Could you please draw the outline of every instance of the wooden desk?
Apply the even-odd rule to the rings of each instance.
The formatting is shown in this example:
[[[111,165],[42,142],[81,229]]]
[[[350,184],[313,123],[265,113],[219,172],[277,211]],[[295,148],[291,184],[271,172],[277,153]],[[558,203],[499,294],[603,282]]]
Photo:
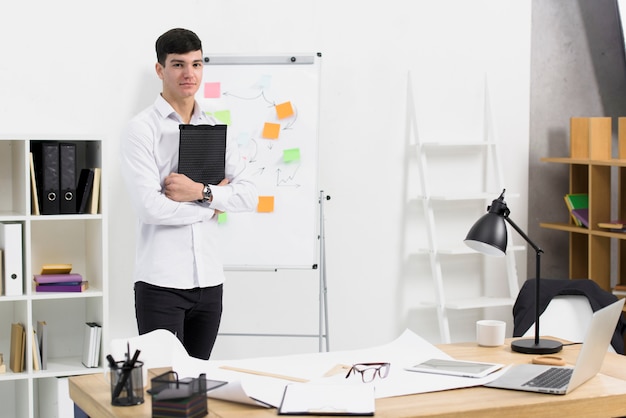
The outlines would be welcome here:
[[[561,417],[626,416],[626,356],[607,352],[601,373],[567,395],[548,395],[478,387],[381,399],[376,400],[376,417],[382,418],[403,417],[458,417],[460,413],[465,418],[537,416],[542,417]],[[148,394],[143,405],[129,407],[115,407],[110,404],[110,389],[102,374],[70,377],[69,382],[70,396],[77,405],[93,418],[126,417],[138,418],[151,416],[151,400]],[[519,363],[530,362],[532,356],[511,352],[508,339],[507,345],[493,348],[478,347],[475,343],[460,343],[437,346],[454,358],[505,363]],[[277,416],[276,410],[249,406],[217,400],[209,398],[208,403],[211,418],[260,418]],[[574,364],[581,345],[564,346],[560,355],[570,364]],[[153,371],[155,376],[165,370],[160,369]]]

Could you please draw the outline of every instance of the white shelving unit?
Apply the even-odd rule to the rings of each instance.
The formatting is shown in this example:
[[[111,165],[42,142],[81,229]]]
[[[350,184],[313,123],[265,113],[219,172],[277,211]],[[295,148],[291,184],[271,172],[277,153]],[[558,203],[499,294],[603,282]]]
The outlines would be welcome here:
[[[0,296],[0,351],[3,355],[7,371],[0,375],[0,402],[2,406],[2,416],[36,418],[52,416],[45,399],[52,398],[48,392],[60,377],[101,372],[104,363],[102,349],[100,355],[100,368],[86,368],[81,363],[85,322],[92,321],[102,324],[103,342],[108,340],[108,323],[107,232],[105,175],[101,180],[100,213],[89,215],[68,214],[58,215],[31,215],[30,160],[31,145],[36,141],[49,140],[75,143],[77,151],[77,177],[81,168],[101,167],[106,170],[102,163],[102,142],[95,138],[71,136],[49,136],[0,135],[0,223],[21,223],[22,227],[24,293],[18,296]],[[79,293],[36,293],[31,280],[44,263],[72,263],[74,272],[81,273],[89,283],[89,290]],[[9,367],[11,323],[21,322],[26,329],[25,370],[20,373],[13,373]],[[37,321],[46,321],[48,328],[48,366],[46,370],[33,370],[31,334],[37,326]]]
[[[509,247],[504,261],[496,262],[493,258],[477,253],[462,243],[465,235],[476,220],[486,212],[486,208],[505,188],[489,106],[489,96],[485,81],[483,135],[479,138],[461,138],[457,140],[425,141],[419,135],[418,120],[411,82],[409,77],[407,104],[409,116],[407,126],[405,164],[405,175],[406,219],[413,217],[421,218],[415,224],[406,226],[404,243],[404,255],[408,260],[412,257],[428,257],[432,290],[427,299],[415,292],[406,298],[420,301],[420,308],[432,308],[436,309],[441,342],[451,343],[449,311],[512,306],[519,291],[518,279],[514,251],[523,250],[526,246],[512,246],[512,233],[509,233]],[[506,276],[508,290],[495,295],[487,278]],[[420,236],[422,240],[416,243],[415,236]],[[505,197],[510,198],[515,195],[507,193]],[[424,276],[423,270],[416,274]]]

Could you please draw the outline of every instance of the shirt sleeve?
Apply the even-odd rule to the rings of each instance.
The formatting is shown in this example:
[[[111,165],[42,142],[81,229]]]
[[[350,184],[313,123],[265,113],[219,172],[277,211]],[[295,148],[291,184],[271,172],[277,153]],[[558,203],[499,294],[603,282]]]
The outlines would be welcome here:
[[[204,205],[200,205],[193,202],[177,202],[167,198],[163,192],[161,174],[158,169],[154,153],[154,128],[140,121],[131,121],[123,133],[120,146],[120,162],[122,174],[134,208],[140,220],[147,224],[174,225],[186,225],[208,220],[214,215],[214,209]]]
[[[243,212],[252,211],[256,209],[258,202],[258,194],[256,186],[252,180],[250,171],[247,161],[242,158],[237,144],[229,140],[227,144],[225,160],[225,174],[230,183],[223,186],[211,185],[211,190],[213,197],[209,207],[225,212]]]

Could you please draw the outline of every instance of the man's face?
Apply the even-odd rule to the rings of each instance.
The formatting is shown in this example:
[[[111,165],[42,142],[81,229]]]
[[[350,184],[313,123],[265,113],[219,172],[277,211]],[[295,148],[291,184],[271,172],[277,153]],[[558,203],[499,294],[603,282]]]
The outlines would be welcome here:
[[[157,62],[156,66],[156,70],[159,77],[163,82],[163,93],[164,97],[176,100],[194,96],[200,86],[202,80],[203,68],[202,52],[199,50],[181,54],[168,54],[166,59],[165,66],[163,66]]]

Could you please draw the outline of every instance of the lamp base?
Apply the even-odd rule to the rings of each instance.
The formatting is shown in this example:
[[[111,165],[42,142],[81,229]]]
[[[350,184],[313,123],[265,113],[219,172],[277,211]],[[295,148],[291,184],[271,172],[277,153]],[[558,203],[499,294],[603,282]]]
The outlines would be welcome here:
[[[537,344],[533,337],[532,339],[524,339],[516,340],[511,343],[511,347],[513,351],[522,353],[527,354],[551,354],[556,353],[561,351],[563,346],[560,342],[552,340],[544,339],[539,339]]]

